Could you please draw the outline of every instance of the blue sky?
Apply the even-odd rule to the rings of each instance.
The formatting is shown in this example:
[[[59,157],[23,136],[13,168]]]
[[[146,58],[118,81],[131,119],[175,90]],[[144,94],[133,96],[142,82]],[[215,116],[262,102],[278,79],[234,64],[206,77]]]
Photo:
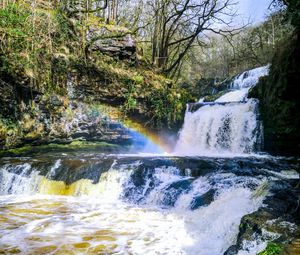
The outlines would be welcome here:
[[[238,6],[237,4],[238,11],[240,15],[240,19],[244,20],[246,23],[250,18],[250,22],[252,22],[256,23],[264,20],[265,16],[268,12],[268,8],[271,2],[271,0],[238,0]]]

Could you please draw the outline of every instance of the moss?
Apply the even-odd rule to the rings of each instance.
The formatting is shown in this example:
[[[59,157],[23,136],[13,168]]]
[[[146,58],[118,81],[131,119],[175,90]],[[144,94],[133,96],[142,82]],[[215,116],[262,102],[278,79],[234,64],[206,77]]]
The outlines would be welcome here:
[[[18,146],[21,142],[20,139],[20,129],[19,124],[15,121],[9,119],[5,119],[1,118],[0,121],[0,149],[2,149],[14,147]]]
[[[257,254],[258,255],[275,255],[280,254],[283,250],[283,249],[282,245],[271,242],[269,242],[265,250]]]
[[[118,146],[114,144],[110,144],[105,142],[92,142],[76,140],[67,145],[55,145],[62,148],[66,147],[71,148],[79,147],[82,148],[95,148],[99,146],[102,147],[109,147],[114,148],[118,147]]]
[[[104,142],[95,142],[81,141],[77,140],[79,141],[74,141],[69,144],[52,144],[36,146],[32,146],[28,145],[18,148],[0,151],[0,157],[4,157],[25,156],[30,156],[35,154],[39,154],[60,152],[60,153],[65,152],[73,152],[88,151],[92,151],[97,150],[97,152],[110,151],[118,150],[121,148],[117,145]]]
[[[24,154],[28,154],[26,153],[29,152],[32,148],[32,146],[28,145],[18,148],[11,149],[7,150],[0,151],[0,157],[7,156],[19,156]]]

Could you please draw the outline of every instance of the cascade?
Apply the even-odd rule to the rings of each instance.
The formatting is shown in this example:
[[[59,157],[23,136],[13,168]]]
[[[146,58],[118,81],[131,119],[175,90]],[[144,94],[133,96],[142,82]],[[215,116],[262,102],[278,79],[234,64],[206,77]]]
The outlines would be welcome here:
[[[58,158],[8,159],[0,165],[0,252],[6,254],[71,254],[110,254],[152,254],[221,255],[234,243],[239,231],[239,224],[242,217],[255,211],[262,205],[266,192],[266,182],[268,178],[261,169],[261,163],[243,158],[230,160],[213,158],[200,159],[178,158],[143,158],[90,155],[82,156],[79,162],[76,156],[67,156]],[[271,160],[269,164],[264,159],[264,171],[269,175],[286,174],[286,164],[280,164]],[[265,247],[265,241],[254,240],[260,245],[255,246],[251,243],[245,249],[251,248],[253,255]],[[219,169],[229,163],[230,167]]]
[[[184,123],[175,149],[175,154],[184,155],[205,155],[228,154],[248,154],[254,152],[260,148],[261,144],[261,122],[259,121],[257,109],[258,104],[257,100],[247,98],[249,89],[256,85],[260,77],[268,74],[269,66],[262,67],[247,71],[237,76],[230,85],[229,92],[220,97],[213,102],[203,102],[203,100],[197,103],[187,107]],[[196,107],[196,111],[191,110]]]
[[[67,250],[86,251],[89,255],[110,252],[121,254],[150,254],[163,251],[173,254],[212,254],[221,254],[227,249],[237,235],[239,218],[254,211],[262,204],[262,197],[253,198],[254,187],[258,187],[263,180],[238,176],[225,173],[205,174],[198,178],[192,177],[194,169],[186,170],[186,167],[180,168],[176,162],[156,159],[153,165],[150,160],[126,159],[102,159],[102,163],[109,162],[110,166],[104,171],[93,167],[98,161],[86,166],[89,170],[71,183],[67,183],[63,176],[70,160],[62,159],[56,160],[46,168],[33,161],[22,163],[9,162],[0,167],[0,200],[1,214],[0,243],[5,245],[4,251],[11,251],[9,247],[16,247],[24,254],[39,254],[46,251],[45,246],[63,254]],[[60,232],[65,238],[56,238]],[[4,248],[0,245],[0,251]]]

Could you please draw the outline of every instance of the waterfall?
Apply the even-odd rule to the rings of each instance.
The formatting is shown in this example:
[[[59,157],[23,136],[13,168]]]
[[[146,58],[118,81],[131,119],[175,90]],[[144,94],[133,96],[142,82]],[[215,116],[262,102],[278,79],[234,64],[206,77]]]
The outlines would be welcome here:
[[[254,99],[247,99],[249,89],[256,85],[260,77],[268,74],[269,65],[247,71],[237,76],[230,85],[230,91],[213,102],[206,103],[200,102],[195,104],[199,109],[193,112],[190,107],[187,107],[183,128],[180,133],[178,142],[175,149],[175,153],[181,155],[204,155],[227,154],[247,154],[252,153],[261,148],[261,123],[258,117],[258,101]]]
[[[285,221],[291,216],[281,209],[297,207],[296,193],[287,193],[293,191],[295,179],[299,180],[299,175],[295,169],[300,169],[294,158],[275,158],[266,156],[248,157],[176,157],[164,154],[154,156],[135,154],[106,154],[94,152],[65,153],[51,152],[31,157],[2,157],[0,163],[0,254],[135,254],[214,255],[231,254],[232,249],[237,249],[238,254],[255,255],[265,249],[268,243],[279,238],[280,233],[272,233],[264,230],[266,224],[273,224],[275,215],[279,225],[274,225],[274,230],[280,229],[285,236],[293,223]],[[227,93],[213,102],[206,102],[202,98],[198,103],[188,105],[184,124],[176,149],[178,153],[193,155],[225,153],[252,153],[259,144],[260,124],[257,113],[257,101],[247,98],[248,90],[255,85],[261,75],[267,74],[268,66],[246,72],[235,78]],[[247,226],[247,239],[239,239],[245,216],[257,212],[254,219],[261,218],[262,231],[255,231],[251,235],[252,223],[251,218],[246,217]],[[137,146],[159,153],[160,148],[148,140],[146,136],[133,133]]]

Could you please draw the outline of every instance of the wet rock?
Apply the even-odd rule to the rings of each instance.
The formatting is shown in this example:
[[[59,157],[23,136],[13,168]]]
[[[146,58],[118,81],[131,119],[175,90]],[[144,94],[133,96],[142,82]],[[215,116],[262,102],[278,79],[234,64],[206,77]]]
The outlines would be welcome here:
[[[0,149],[4,147],[6,143],[6,135],[4,131],[2,129],[0,132]]]
[[[88,131],[80,131],[78,132],[77,132],[71,135],[72,138],[75,139],[80,138],[89,139],[90,135]]]
[[[166,207],[174,206],[179,196],[184,192],[188,192],[191,188],[191,185],[192,181],[189,177],[189,179],[185,179],[177,181],[172,183],[161,192],[163,192],[163,196],[161,202],[161,206],[162,204],[165,208]]]
[[[234,255],[238,254],[239,250],[237,246],[235,245],[230,246],[226,251],[225,251],[223,255]]]
[[[212,189],[210,190],[204,194],[199,196],[194,197],[191,203],[191,207],[190,205],[191,210],[195,210],[201,207],[209,204],[214,200],[215,190]]]
[[[63,100],[61,99],[56,95],[52,95],[49,100],[50,107],[58,107],[63,106]]]
[[[273,241],[282,244],[286,244],[295,239],[297,230],[299,231],[299,209],[299,190],[295,187],[296,183],[292,180],[286,181],[279,181],[271,182],[270,187],[270,192],[264,202],[265,206],[260,208],[259,210],[243,217],[240,224],[238,237],[235,245],[230,246],[224,254],[227,255],[234,255],[238,253],[238,251],[243,249],[243,245],[245,241],[253,241],[257,240],[266,241]],[[272,233],[269,237],[267,233]]]

